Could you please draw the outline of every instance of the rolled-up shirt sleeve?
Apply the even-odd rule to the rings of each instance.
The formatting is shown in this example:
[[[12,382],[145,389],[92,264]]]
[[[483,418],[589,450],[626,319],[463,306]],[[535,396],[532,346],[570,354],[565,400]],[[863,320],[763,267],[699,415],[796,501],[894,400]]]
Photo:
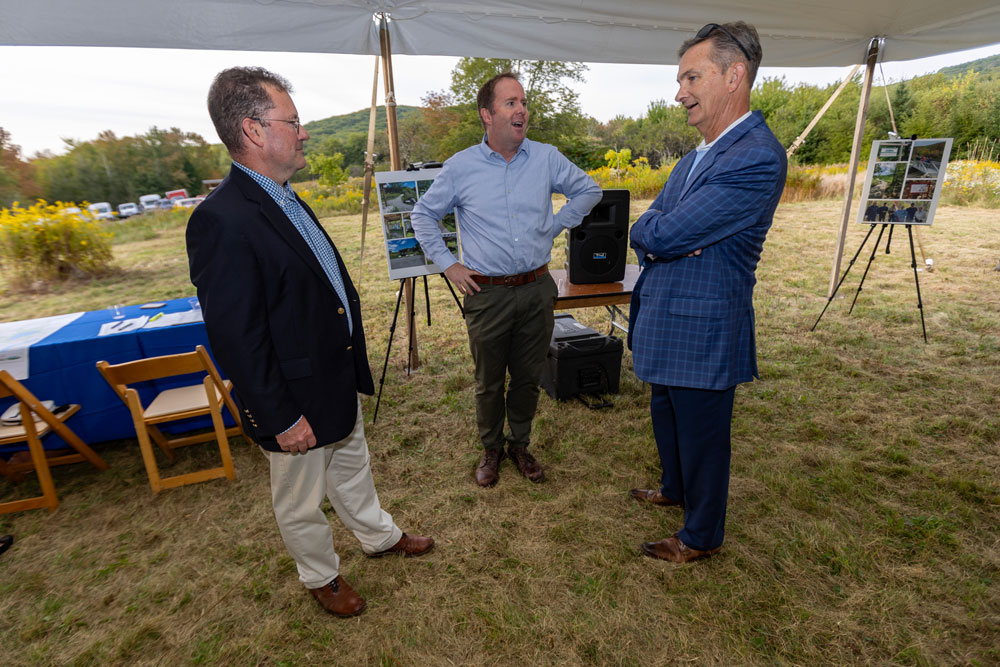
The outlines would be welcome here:
[[[570,161],[558,151],[552,151],[551,155],[553,180],[552,190],[566,196],[568,201],[554,217],[553,235],[558,236],[563,230],[578,226],[584,218],[602,198],[603,192],[600,186],[585,172]]]
[[[446,162],[429,189],[420,197],[411,213],[411,224],[418,242],[426,257],[430,258],[443,272],[459,261],[449,250],[441,236],[441,231],[437,223],[454,209],[457,199],[452,173],[454,169]]]

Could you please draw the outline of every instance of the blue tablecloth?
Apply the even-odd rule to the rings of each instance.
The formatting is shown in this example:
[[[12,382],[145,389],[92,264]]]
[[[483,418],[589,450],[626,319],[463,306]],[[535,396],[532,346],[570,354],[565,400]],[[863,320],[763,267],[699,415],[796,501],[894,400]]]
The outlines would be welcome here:
[[[29,378],[22,383],[41,400],[53,400],[55,404],[76,403],[83,407],[66,423],[87,444],[136,436],[128,410],[97,370],[96,362],[102,360],[115,364],[139,359],[191,351],[199,344],[209,347],[203,322],[132,331],[98,337],[102,325],[112,320],[110,312],[106,309],[86,313],[29,348]],[[191,310],[188,298],[166,301],[163,307],[152,309],[141,309],[139,304],[124,307],[126,318]],[[182,379],[136,386],[144,403],[148,404],[155,391],[182,384]],[[57,435],[51,435],[45,442],[46,449],[64,446]],[[0,412],[13,402],[9,399],[1,399]],[[204,425],[210,425],[208,418],[203,418]]]

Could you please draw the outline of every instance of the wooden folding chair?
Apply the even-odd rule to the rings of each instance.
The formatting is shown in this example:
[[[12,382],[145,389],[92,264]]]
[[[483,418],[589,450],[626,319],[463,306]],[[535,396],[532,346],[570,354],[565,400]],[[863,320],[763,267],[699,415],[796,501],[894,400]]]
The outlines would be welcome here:
[[[6,371],[0,369],[0,399],[12,396],[20,403],[21,424],[16,426],[0,426],[0,446],[27,442],[31,458],[29,462],[11,463],[0,460],[0,473],[13,482],[22,481],[26,471],[35,470],[42,490],[42,496],[0,503],[0,514],[46,507],[51,512],[58,508],[59,502],[50,468],[51,466],[88,461],[100,470],[106,470],[108,464],[63,423],[80,409],[80,405],[72,405],[66,410],[57,415],[46,409],[36,397]],[[47,458],[40,440],[51,431],[57,433],[76,452]]]
[[[164,489],[225,477],[232,480],[235,476],[228,440],[229,436],[244,435],[238,413],[230,393],[231,383],[222,379],[204,347],[199,344],[195,351],[111,365],[104,361],[97,362],[98,370],[127,406],[132,416],[145,467],[154,494]],[[177,459],[173,449],[216,439],[223,466],[169,477],[161,477],[152,445],[151,438],[171,461]],[[206,372],[203,383],[161,391],[145,408],[141,403],[138,391],[127,385],[189,373]],[[213,425],[213,432],[171,439],[167,439],[158,427],[159,424],[210,414]],[[237,426],[228,429],[224,427],[221,409],[222,405],[226,405]]]

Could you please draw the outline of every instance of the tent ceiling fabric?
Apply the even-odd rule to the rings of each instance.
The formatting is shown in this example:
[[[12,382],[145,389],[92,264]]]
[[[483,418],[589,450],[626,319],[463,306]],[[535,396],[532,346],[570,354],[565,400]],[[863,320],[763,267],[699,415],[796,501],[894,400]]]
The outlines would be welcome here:
[[[871,37],[885,37],[884,60],[906,60],[993,44],[1000,41],[1000,3],[995,0],[760,0],[748,4],[745,0],[510,0],[170,0],[0,0],[0,45],[101,46],[367,54],[379,53],[378,26],[371,18],[377,11],[390,14],[393,54],[500,57],[597,62],[675,64],[678,45],[706,23],[742,19],[755,25],[762,36],[765,66],[839,66],[861,62]]]

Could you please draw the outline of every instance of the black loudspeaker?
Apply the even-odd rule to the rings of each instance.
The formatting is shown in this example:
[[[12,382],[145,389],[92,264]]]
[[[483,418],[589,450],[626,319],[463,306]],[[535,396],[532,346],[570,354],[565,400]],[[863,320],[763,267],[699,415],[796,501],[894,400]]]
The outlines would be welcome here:
[[[625,274],[630,198],[629,191],[625,189],[604,190],[602,199],[584,219],[578,227],[567,230],[567,274],[569,282],[578,284],[604,283],[621,281]]]

